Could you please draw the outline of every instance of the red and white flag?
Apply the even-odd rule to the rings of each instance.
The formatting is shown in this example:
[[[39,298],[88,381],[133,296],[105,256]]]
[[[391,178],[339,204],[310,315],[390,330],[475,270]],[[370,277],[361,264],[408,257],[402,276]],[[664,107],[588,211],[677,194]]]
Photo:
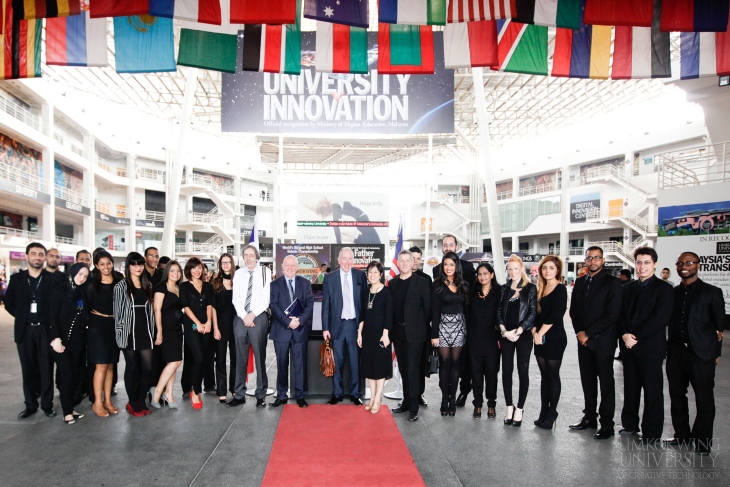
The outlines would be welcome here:
[[[444,25],[444,49],[445,67],[451,69],[469,67],[490,67],[499,65],[496,21],[482,21],[448,24]]]
[[[454,23],[485,20],[510,19],[517,16],[517,0],[449,0],[447,12],[447,23]]]

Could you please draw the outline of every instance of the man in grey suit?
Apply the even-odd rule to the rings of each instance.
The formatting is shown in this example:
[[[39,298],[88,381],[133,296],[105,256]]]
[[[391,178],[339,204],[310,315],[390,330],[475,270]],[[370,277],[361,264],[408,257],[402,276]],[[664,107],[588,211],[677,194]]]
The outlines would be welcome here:
[[[351,248],[345,247],[340,250],[338,258],[339,269],[325,276],[323,287],[322,318],[323,335],[325,340],[331,339],[335,362],[335,372],[333,378],[333,395],[327,404],[336,404],[342,401],[344,396],[343,381],[343,369],[347,352],[350,371],[350,391],[351,401],[356,405],[362,405],[360,397],[359,351],[357,343],[357,331],[361,305],[361,294],[366,286],[366,280],[365,273],[353,268],[354,254]]]

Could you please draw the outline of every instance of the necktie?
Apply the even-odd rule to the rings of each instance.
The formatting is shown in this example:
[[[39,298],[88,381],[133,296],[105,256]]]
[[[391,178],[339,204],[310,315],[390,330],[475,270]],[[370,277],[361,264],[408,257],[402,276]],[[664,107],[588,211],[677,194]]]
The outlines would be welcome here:
[[[585,301],[587,301],[589,296],[590,287],[592,282],[592,277],[590,276],[589,275],[586,281],[586,283],[585,298],[584,296]]]
[[[342,319],[350,319],[352,313],[351,308],[352,308],[350,284],[348,279],[349,273],[344,273],[343,294],[343,302]]]
[[[292,282],[291,280],[287,280],[288,284],[289,292],[290,302],[293,302],[294,298],[294,292]]]
[[[245,310],[246,312],[250,312],[250,305],[252,297],[253,272],[254,271],[249,271],[250,277],[249,275],[249,280],[247,289],[247,293],[245,303]]]

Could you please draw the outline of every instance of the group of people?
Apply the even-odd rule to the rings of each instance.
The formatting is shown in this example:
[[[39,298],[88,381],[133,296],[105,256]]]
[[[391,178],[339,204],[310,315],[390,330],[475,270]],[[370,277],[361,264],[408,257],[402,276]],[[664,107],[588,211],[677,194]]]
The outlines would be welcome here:
[[[92,378],[89,393],[94,413],[102,417],[119,413],[112,400],[120,349],[125,356],[126,411],[135,417],[150,414],[150,408],[179,407],[172,393],[178,369],[183,363],[181,385],[195,409],[203,408],[203,382],[215,362],[214,386],[220,402],[232,408],[246,403],[249,347],[256,362],[256,407],[264,407],[268,384],[265,360],[268,339],[273,340],[277,363],[276,395],[271,408],[288,402],[290,359],[293,370],[292,392],[299,407],[308,407],[307,347],[315,302],[310,281],[298,275],[298,260],[292,255],[283,258],[283,275],[274,280],[253,245],[243,248],[243,266],[237,270],[231,253],[221,255],[214,278],[206,279],[204,263],[194,257],[182,264],[165,258],[163,271],[156,248],[128,254],[123,275],[114,270],[114,258],[103,249],[79,253],[68,274],[59,273],[57,254],[33,242],[27,248],[28,270],[14,275],[6,292],[6,308],[15,318],[15,339],[20,357],[26,408],[18,416],[26,419],[40,408],[53,417],[53,363],[65,421],[71,424],[83,416],[73,409],[83,395],[85,374]],[[322,321],[324,339],[331,343],[335,363],[330,404],[343,402],[346,392],[354,405],[362,405],[361,378],[368,379],[371,397],[365,409],[375,415],[380,409],[384,382],[393,376],[391,342],[397,356],[405,397],[392,413],[409,412],[409,421],[417,421],[432,356],[437,355],[442,416],[454,416],[473,389],[473,418],[481,418],[485,398],[488,418],[496,418],[498,375],[501,365],[506,425],[521,426],[529,384],[529,367],[533,351],[541,374],[541,408],[533,424],[544,429],[555,428],[561,391],[560,367],[568,339],[562,317],[568,308],[568,292],[562,281],[563,263],[557,255],[547,255],[539,262],[537,286],[530,281],[520,256],[512,255],[507,262],[507,283],[498,283],[491,263],[472,264],[459,258],[457,238],[447,234],[443,239],[443,257],[432,278],[420,270],[421,251],[416,246],[397,255],[399,274],[386,283],[383,264],[373,260],[364,272],[355,268],[353,250],[341,248],[336,271],[323,274]],[[623,359],[624,398],[619,435],[641,435],[641,441],[656,442],[661,438],[664,420],[662,364],[665,358],[675,436],[671,444],[694,443],[699,454],[710,451],[714,416],[714,371],[721,349],[724,302],[721,290],[697,278],[699,259],[693,252],[682,253],[675,264],[682,283],[674,288],[655,274],[658,257],[653,247],[635,249],[637,280],[625,283],[605,271],[602,248],[589,247],[584,257],[588,272],[574,283],[569,311],[575,335],[585,404],[583,419],[569,427],[574,430],[597,429],[594,439],[614,437],[615,390],[613,360],[617,342]],[[690,429],[687,394],[690,383],[695,391],[698,415]],[[519,382],[515,404],[512,381],[515,363]],[[644,412],[639,416],[641,390],[644,394]],[[344,385],[345,365],[349,368],[349,383]]]

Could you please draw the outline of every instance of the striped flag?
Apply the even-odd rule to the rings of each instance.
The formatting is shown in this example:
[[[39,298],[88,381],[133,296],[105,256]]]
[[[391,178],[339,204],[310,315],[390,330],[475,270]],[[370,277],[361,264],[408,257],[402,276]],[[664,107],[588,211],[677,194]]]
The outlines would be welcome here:
[[[88,10],[88,6],[84,5],[84,12],[80,15],[66,17],[52,18],[46,19],[46,65],[53,65],[87,67],[104,67],[109,65],[108,59],[107,34],[107,19],[91,19]]]
[[[512,18],[515,22],[573,29],[578,29],[580,25],[581,0],[517,0],[517,16]]]
[[[209,24],[220,25],[222,21],[221,14],[221,0],[149,0],[149,14],[155,16]],[[222,0],[224,2],[228,4],[229,0]]]
[[[446,22],[446,0],[379,0],[379,23],[422,25],[444,25]]]
[[[690,79],[708,76],[721,76],[730,75],[730,32],[716,33],[702,32],[704,33],[680,33],[680,49],[681,53],[680,64],[680,79]]]
[[[1,36],[3,48],[0,52],[0,79],[6,80],[11,79],[32,78],[41,77],[41,40],[42,20],[14,20],[12,0],[4,0],[3,5],[4,10],[2,35]]]
[[[331,73],[355,73],[368,74],[368,68],[367,49],[368,51],[367,30],[362,28],[317,21],[316,40],[316,71]]]
[[[181,22],[181,27],[179,50],[177,64],[187,66],[223,72],[235,73],[239,30],[243,30],[245,26],[238,24],[230,24],[229,3],[225,0],[220,4],[221,12],[221,25],[208,24],[186,21]]]
[[[447,22],[451,23],[484,20],[511,19],[517,15],[517,0],[449,0],[447,15]]]
[[[13,0],[13,8],[15,18],[29,20],[34,19],[63,17],[79,15],[81,11],[79,0]]]
[[[379,24],[378,33],[378,74],[433,74],[435,69],[433,29],[429,26],[422,26],[387,24]]]
[[[454,24],[445,24],[444,29],[444,55],[446,68],[481,67],[497,66],[499,62],[497,43],[497,32],[496,21],[477,21]]]
[[[507,20],[498,20],[497,24],[498,36],[498,66],[490,69],[502,71],[547,76],[548,72],[547,62],[548,50],[548,27],[542,26],[523,24]]]
[[[113,17],[121,17],[141,15],[145,15],[149,14],[149,0],[94,0],[90,5],[90,14],[91,18]]]
[[[577,30],[557,28],[556,32],[552,76],[559,77],[599,79],[607,79],[609,74],[612,27],[600,25],[586,25],[583,21],[584,12],[581,12],[581,27]],[[586,0],[581,0],[582,6],[586,6]]]
[[[398,265],[398,257],[402,249],[403,239],[403,219],[401,214],[398,232],[397,239],[395,247],[392,265],[390,269],[390,279],[393,279],[399,275],[400,271]]]
[[[587,0],[585,11],[584,23],[592,25],[619,26],[632,26],[651,27],[652,23],[653,7],[654,0]]]
[[[661,30],[679,32],[726,32],[728,28],[728,17],[730,13],[730,2],[726,0],[662,0],[661,11]]]
[[[294,29],[295,24],[278,25],[256,24],[246,24],[244,29],[242,70],[247,71],[254,71],[275,73],[300,74],[301,70],[301,35],[297,25]]]
[[[369,2],[358,0],[337,0],[336,2],[332,0],[304,0],[303,16],[308,19],[341,24],[357,27],[369,28]]]
[[[299,0],[221,0],[224,1],[230,1],[230,8],[231,14],[230,19],[231,23],[238,24],[293,24],[299,20],[301,9]]]
[[[620,26],[615,27],[613,61],[612,65],[611,78],[616,80],[624,79],[667,78],[671,77],[670,41],[670,34],[666,32],[661,32],[660,27],[661,3],[656,0],[652,28]]]

